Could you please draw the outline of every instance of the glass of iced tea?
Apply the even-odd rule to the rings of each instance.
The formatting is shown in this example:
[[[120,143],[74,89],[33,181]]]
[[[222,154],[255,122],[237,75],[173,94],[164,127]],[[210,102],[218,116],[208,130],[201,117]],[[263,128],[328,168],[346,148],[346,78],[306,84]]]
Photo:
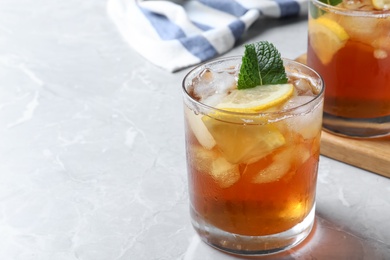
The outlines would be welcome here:
[[[328,0],[326,4],[317,0],[311,0],[309,11],[308,42],[307,64],[321,74],[326,85],[323,123],[324,129],[333,133],[351,137],[366,138],[390,135],[390,9],[390,2],[381,0]]]
[[[281,87],[267,87],[257,92],[256,88],[249,90],[236,90],[238,75],[243,57],[230,57],[214,60],[196,67],[185,76],[183,85],[187,165],[191,218],[193,226],[203,241],[216,248],[236,254],[269,254],[290,248],[305,239],[310,232],[315,218],[315,201],[317,172],[319,160],[324,88],[322,78],[311,68],[291,60],[283,59],[288,82]],[[252,99],[259,103],[256,112],[239,108],[239,103],[246,99]],[[230,102],[229,109],[222,105]]]

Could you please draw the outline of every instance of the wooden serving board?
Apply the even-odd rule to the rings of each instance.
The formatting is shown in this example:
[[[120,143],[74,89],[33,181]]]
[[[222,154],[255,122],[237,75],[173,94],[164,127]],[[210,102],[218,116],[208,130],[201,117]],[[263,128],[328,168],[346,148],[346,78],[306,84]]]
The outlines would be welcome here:
[[[390,138],[364,139],[356,139],[337,136],[322,130],[321,145],[321,154],[327,157],[373,172],[390,178]],[[306,53],[295,60],[305,64],[306,62]]]
[[[321,146],[320,150],[322,155],[335,159],[378,174],[388,177],[390,177],[390,139],[366,139],[362,140],[346,138],[337,136],[324,131],[323,130],[321,140]]]

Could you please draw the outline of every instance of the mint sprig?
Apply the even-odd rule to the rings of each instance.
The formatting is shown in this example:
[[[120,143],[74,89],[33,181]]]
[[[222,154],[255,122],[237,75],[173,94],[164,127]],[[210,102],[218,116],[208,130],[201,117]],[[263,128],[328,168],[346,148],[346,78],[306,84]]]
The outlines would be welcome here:
[[[252,88],[260,85],[279,84],[283,84],[287,82],[287,78],[280,53],[273,44],[266,41],[262,41],[256,43],[246,44],[238,79],[237,89],[243,89]]]

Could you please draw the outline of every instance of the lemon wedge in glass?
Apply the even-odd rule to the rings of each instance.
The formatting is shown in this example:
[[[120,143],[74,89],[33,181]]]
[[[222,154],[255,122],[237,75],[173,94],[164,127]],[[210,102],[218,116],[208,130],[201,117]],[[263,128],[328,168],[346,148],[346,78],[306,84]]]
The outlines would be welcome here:
[[[205,116],[203,118],[204,123],[213,137],[217,145],[217,149],[221,152],[223,156],[229,163],[234,164],[246,163],[247,164],[253,163],[271,153],[275,149],[285,144],[285,139],[284,137],[277,128],[271,125],[252,125],[238,124],[221,121],[217,119]]]
[[[323,16],[309,21],[309,31],[310,43],[313,49],[322,63],[326,65],[331,61],[334,54],[344,46],[349,38],[348,34],[342,26],[341,26],[335,21]]]
[[[267,122],[267,118],[259,114],[245,115],[234,112],[249,113],[256,112],[280,105],[288,100],[293,95],[294,89],[293,85],[289,84],[280,84],[278,85],[265,85],[243,90],[233,90],[229,95],[225,97],[217,107],[229,112],[218,111],[202,117],[202,121],[215,141],[217,147],[227,161],[232,164],[247,163],[251,163],[268,155],[275,149],[285,144],[285,138],[275,126]]]

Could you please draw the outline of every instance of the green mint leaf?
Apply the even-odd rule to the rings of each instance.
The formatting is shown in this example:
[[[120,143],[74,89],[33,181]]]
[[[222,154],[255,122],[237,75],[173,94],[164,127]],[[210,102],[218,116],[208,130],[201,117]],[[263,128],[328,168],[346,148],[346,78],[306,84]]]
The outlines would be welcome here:
[[[263,41],[245,45],[245,50],[239,74],[237,89],[243,89],[252,88],[260,85],[283,84],[287,82],[287,79],[281,56],[279,52],[274,45],[266,41]]]
[[[320,2],[330,5],[335,6],[342,2],[342,0],[320,0]]]

